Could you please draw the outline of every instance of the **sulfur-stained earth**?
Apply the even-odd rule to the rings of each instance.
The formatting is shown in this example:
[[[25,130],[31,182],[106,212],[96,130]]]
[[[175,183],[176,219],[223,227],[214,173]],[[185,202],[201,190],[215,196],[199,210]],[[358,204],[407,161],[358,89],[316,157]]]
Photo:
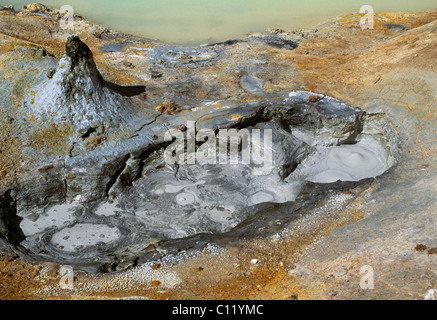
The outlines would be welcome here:
[[[288,223],[265,235],[260,234],[236,240],[224,237],[200,250],[184,250],[125,270],[97,274],[75,269],[71,288],[63,288],[60,281],[65,278],[60,263],[26,258],[12,246],[2,246],[3,253],[0,258],[0,299],[228,299],[423,299],[432,298],[432,289],[437,290],[437,163],[437,12],[376,14],[374,29],[360,29],[360,14],[352,14],[329,19],[308,30],[287,31],[274,29],[242,39],[195,49],[171,48],[162,43],[118,33],[76,16],[75,30],[59,29],[59,16],[53,8],[41,14],[30,11],[15,12],[3,8],[0,12],[0,84],[3,89],[0,103],[0,189],[5,190],[26,179],[30,164],[51,155],[60,160],[75,153],[68,142],[73,130],[68,124],[61,126],[37,123],[30,140],[22,141],[20,132],[27,128],[15,120],[25,116],[19,107],[38,78],[52,77],[50,70],[63,55],[67,36],[76,33],[92,51],[98,69],[105,80],[124,87],[145,87],[145,91],[135,97],[149,106],[142,112],[154,114],[160,106],[173,106],[172,113],[180,106],[237,97],[245,101],[256,100],[268,93],[298,90],[334,97],[349,105],[379,116],[392,128],[399,140],[400,153],[396,165],[383,175],[347,190],[334,191],[316,205],[296,213]],[[84,150],[92,149],[104,142],[135,134],[124,128],[119,132],[88,135]],[[30,158],[23,151],[30,143],[39,151]],[[43,180],[49,167],[39,169]],[[162,55],[170,50],[178,56]]]

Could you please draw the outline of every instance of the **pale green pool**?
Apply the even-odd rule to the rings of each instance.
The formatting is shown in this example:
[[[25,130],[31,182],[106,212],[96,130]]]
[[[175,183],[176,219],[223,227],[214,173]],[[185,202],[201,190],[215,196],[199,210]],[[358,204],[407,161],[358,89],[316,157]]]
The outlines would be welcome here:
[[[226,0],[128,0],[124,1],[104,0],[39,0],[45,5],[57,7],[64,5],[71,5],[76,13],[97,23],[119,31],[161,40],[175,44],[192,45],[221,41],[237,38],[251,32],[261,31],[270,27],[276,27],[284,29],[291,29],[308,27],[328,17],[354,12],[358,12],[363,5],[372,5],[375,12],[402,11],[421,11],[437,9],[437,0],[431,0],[365,0]],[[4,5],[13,4],[17,10],[32,1],[10,0],[1,0],[0,4]]]

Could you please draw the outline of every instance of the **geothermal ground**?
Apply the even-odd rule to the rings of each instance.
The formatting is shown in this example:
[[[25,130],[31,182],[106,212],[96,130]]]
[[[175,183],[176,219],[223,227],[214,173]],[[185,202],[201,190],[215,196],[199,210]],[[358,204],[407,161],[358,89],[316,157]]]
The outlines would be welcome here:
[[[436,160],[437,12],[376,14],[374,29],[360,29],[360,14],[333,18],[307,30],[289,31],[273,29],[241,39],[188,48],[118,33],[76,16],[72,29],[60,28],[61,15],[55,10],[32,4],[18,13],[10,8],[0,8],[0,109],[1,115],[0,166],[0,298],[5,299],[341,299],[431,299],[437,286],[436,252],[437,172]],[[171,143],[164,137],[171,129],[189,139],[192,132],[217,132],[221,129],[247,130],[253,136],[247,147],[259,147],[252,133],[269,129],[272,133],[272,170],[259,174],[260,166],[249,164],[167,164],[164,153]],[[204,151],[218,151],[201,138],[193,143]],[[189,160],[190,154],[185,149],[179,155]]]

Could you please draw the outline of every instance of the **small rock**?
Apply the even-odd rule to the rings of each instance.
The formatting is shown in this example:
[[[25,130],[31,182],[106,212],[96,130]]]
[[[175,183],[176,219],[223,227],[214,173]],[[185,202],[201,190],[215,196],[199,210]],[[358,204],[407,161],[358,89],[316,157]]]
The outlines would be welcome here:
[[[385,27],[393,31],[398,32],[403,31],[409,28],[409,26],[404,24],[400,24],[395,23],[391,24],[385,24]]]
[[[427,252],[428,256],[429,255],[437,254],[437,248],[430,248]]]
[[[0,11],[6,11],[15,12],[14,6],[13,5],[3,6],[0,5]]]
[[[157,263],[158,264],[154,264],[152,268],[154,270],[159,270],[161,267],[161,265]]]
[[[164,113],[164,112],[170,115],[172,115],[172,112],[176,110],[182,106],[177,105],[179,104],[173,103],[164,102],[155,109],[161,112]]]
[[[184,132],[187,131],[187,127],[183,124],[179,125],[178,128],[179,130]]]
[[[315,102],[319,101],[320,98],[316,96],[312,95],[310,96],[309,97],[309,101],[311,102]]]
[[[265,31],[276,34],[285,33],[285,30],[278,28],[271,28],[269,29],[268,29]]]
[[[329,292],[329,296],[333,297],[337,296],[338,292],[334,290],[330,290]]]
[[[259,260],[257,259],[253,259],[249,262],[253,265],[254,265],[258,264]]]
[[[23,9],[32,12],[45,12],[49,9],[44,5],[39,3],[33,3],[31,4],[30,4],[23,6]]]
[[[418,244],[417,246],[416,244],[415,250],[419,252],[422,252],[428,249],[428,247],[427,246],[422,244]]]
[[[55,74],[56,70],[55,68],[51,68],[47,71],[46,76],[50,79],[52,79],[54,74]]]
[[[153,281],[152,280],[151,284],[153,287],[157,287],[161,285],[161,281],[157,280]]]

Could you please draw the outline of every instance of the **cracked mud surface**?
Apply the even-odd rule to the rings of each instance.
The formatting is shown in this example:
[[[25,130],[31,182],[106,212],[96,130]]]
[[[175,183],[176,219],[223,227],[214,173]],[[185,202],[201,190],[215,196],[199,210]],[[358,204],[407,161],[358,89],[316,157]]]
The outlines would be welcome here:
[[[77,269],[74,290],[59,289],[59,264],[40,261],[41,255],[27,257],[25,253],[2,241],[2,251],[7,251],[1,262],[1,297],[6,298],[71,298],[86,299],[129,297],[196,299],[345,299],[356,298],[373,299],[423,299],[428,290],[436,287],[435,254],[415,249],[418,244],[431,248],[435,247],[435,164],[436,52],[435,31],[437,14],[431,13],[378,14],[374,31],[359,29],[359,16],[350,15],[334,19],[305,32],[303,39],[295,39],[295,34],[275,31],[245,39],[192,50],[166,47],[166,45],[114,33],[111,41],[100,36],[103,29],[83,20],[77,33],[90,48],[102,77],[138,112],[147,120],[135,127],[112,127],[105,123],[91,123],[77,128],[75,122],[50,124],[39,123],[38,117],[28,116],[27,123],[21,122],[21,101],[38,102],[38,93],[32,88],[43,80],[47,81],[48,70],[56,67],[63,54],[66,35],[54,30],[49,42],[44,34],[34,37],[35,29],[53,27],[53,23],[34,16],[0,15],[2,61],[6,67],[1,69],[4,90],[2,94],[2,154],[2,184],[6,193],[2,200],[2,217],[14,216],[13,204],[19,194],[30,196],[18,197],[22,203],[38,208],[65,198],[83,203],[118,193],[117,180],[121,173],[138,165],[135,160],[150,159],[151,150],[144,144],[141,151],[131,157],[104,147],[118,141],[132,141],[132,150],[138,150],[138,142],[145,133],[151,145],[160,146],[161,131],[147,131],[159,122],[168,127],[177,127],[194,118],[190,113],[200,114],[198,124],[222,126],[227,114],[238,122],[248,118],[243,107],[234,112],[219,111],[231,100],[238,109],[239,104],[260,105],[280,99],[283,94],[303,90],[336,98],[348,105],[365,111],[371,119],[362,129],[369,135],[381,136],[386,146],[395,131],[400,147],[397,165],[380,177],[356,183],[333,184],[325,188],[310,183],[300,196],[310,195],[313,201],[296,202],[289,220],[282,217],[290,210],[290,204],[263,204],[252,219],[247,220],[234,235],[220,235],[212,239],[201,235],[190,240],[182,249],[177,241],[150,242],[151,253],[132,265],[123,261],[109,264],[109,269],[121,271],[104,274],[87,273]],[[374,290],[361,290],[359,286],[362,265],[371,265],[376,273]],[[81,215],[77,208],[64,207],[59,203],[60,224]],[[111,161],[100,160],[90,167],[90,153],[113,157]],[[105,202],[95,209],[105,217],[113,204]],[[179,105],[163,115],[157,107],[164,103]],[[89,176],[116,177],[91,185]],[[3,218],[10,234],[18,222]],[[402,30],[385,27],[399,22],[410,27]],[[286,41],[298,42],[298,48],[277,46]],[[17,244],[26,236],[15,233],[10,242]],[[145,85],[145,91],[129,96],[127,92]],[[17,193],[6,191],[15,185],[22,186]],[[80,168],[80,158],[87,173],[67,168]],[[213,118],[205,110],[214,103]],[[43,190],[36,196],[29,191]],[[272,47],[270,37],[278,39]],[[33,197],[44,199],[35,204]],[[32,132],[27,137],[21,132]]]

